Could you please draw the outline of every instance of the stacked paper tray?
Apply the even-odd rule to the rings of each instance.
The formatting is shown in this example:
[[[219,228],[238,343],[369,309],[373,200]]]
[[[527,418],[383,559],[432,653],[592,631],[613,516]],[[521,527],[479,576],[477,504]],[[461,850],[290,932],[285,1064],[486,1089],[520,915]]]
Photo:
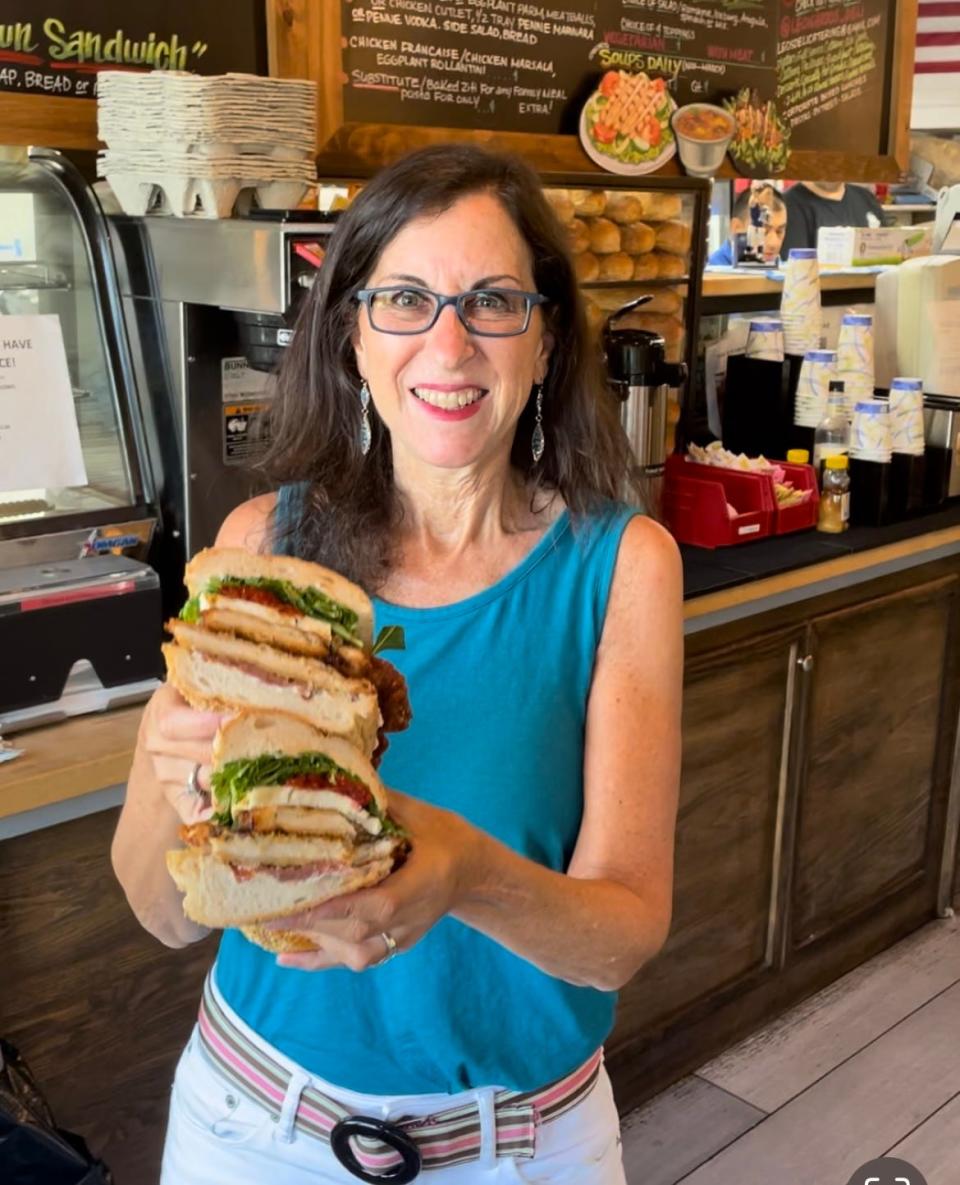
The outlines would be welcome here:
[[[262,207],[290,207],[298,204],[315,180],[316,83],[236,74],[206,77],[181,72],[157,71],[142,74],[104,70],[98,77],[98,133],[108,147],[99,154],[98,174],[108,180],[125,212],[137,215],[152,213],[222,218],[246,210],[254,201]]]

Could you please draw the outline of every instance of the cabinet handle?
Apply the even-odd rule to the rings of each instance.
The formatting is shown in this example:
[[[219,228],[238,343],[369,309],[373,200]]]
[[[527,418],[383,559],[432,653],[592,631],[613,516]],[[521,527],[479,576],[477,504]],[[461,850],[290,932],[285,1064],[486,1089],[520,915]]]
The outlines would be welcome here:
[[[798,665],[805,674],[809,674],[813,670],[814,664],[814,657],[810,654],[798,659]]]

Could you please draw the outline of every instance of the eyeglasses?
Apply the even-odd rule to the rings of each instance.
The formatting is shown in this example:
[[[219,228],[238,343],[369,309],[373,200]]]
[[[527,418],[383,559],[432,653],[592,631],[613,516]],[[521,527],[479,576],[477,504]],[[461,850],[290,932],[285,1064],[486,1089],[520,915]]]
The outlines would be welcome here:
[[[424,288],[404,286],[392,286],[358,290],[355,298],[366,307],[372,329],[384,333],[410,335],[424,333],[433,327],[444,307],[454,305],[459,320],[470,333],[478,336],[501,337],[520,335],[528,329],[532,308],[547,302],[547,298],[537,293],[497,288],[479,289],[447,297]]]

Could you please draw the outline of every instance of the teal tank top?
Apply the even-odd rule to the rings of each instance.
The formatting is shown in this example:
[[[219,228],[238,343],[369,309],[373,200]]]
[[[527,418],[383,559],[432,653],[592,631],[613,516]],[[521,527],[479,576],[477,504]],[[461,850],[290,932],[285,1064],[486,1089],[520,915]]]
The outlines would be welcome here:
[[[380,769],[385,784],[459,813],[521,854],[557,872],[568,868],[582,819],[585,711],[620,540],[634,508],[613,504],[574,527],[565,511],[521,563],[491,587],[465,600],[436,608],[406,608],[375,599],[375,629],[396,623],[406,630],[406,650],[386,654],[407,679],[414,720],[407,731],[392,735]],[[447,916],[411,948],[381,967],[357,973],[347,970],[308,972],[278,967],[274,957],[231,929],[224,934],[216,963],[215,980],[227,1003],[263,1038],[311,1072],[348,1090],[376,1094],[450,1093],[486,1085],[525,1090],[548,1084],[576,1067],[603,1043],[613,1024],[617,994],[569,984],[540,970],[477,931]],[[278,522],[284,522],[299,488],[284,487],[278,507]]]

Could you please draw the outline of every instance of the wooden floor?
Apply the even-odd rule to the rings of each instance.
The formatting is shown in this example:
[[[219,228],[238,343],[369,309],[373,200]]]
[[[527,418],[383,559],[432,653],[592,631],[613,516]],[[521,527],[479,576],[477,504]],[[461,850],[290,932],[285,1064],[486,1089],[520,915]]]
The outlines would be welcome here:
[[[845,1185],[858,1167],[886,1154],[908,1161],[924,1175],[928,1185],[956,1185],[960,1180],[960,918],[931,923],[704,1066],[623,1120],[624,1160],[628,1185]]]

